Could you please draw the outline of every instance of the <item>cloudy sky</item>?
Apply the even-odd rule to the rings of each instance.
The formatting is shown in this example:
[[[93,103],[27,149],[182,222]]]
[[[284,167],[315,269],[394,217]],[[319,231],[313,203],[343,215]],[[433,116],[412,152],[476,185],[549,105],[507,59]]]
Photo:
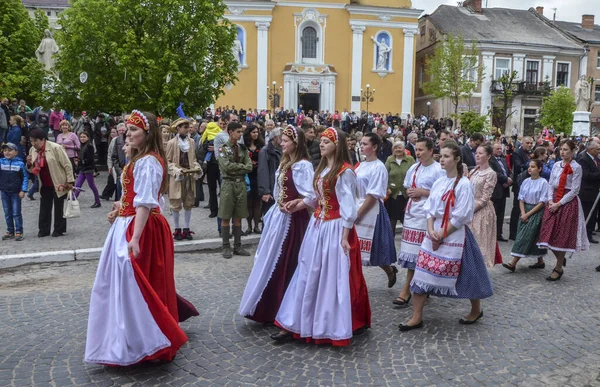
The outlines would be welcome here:
[[[581,14],[595,14],[595,24],[600,24],[600,0],[487,0],[487,7],[523,9],[527,9],[531,7],[544,6],[544,15],[550,19],[552,19],[553,12],[552,8],[557,8],[556,13],[556,20],[566,21],[581,22]],[[424,9],[426,13],[432,13],[440,4],[457,5],[457,0],[412,0],[412,4],[413,8]],[[482,0],[483,5],[485,6],[486,0]]]

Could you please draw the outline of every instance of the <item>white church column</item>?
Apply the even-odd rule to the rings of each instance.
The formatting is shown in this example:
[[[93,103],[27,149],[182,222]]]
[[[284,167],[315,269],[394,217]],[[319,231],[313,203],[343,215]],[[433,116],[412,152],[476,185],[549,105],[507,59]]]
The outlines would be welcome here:
[[[257,104],[257,109],[265,109],[268,107],[267,98],[268,76],[268,31],[270,26],[270,22],[255,22],[258,31],[257,40]]]
[[[362,72],[363,48],[363,34],[366,28],[365,26],[351,26],[353,33],[352,60],[351,97],[360,97],[361,93]],[[352,100],[350,110],[355,112],[360,113],[360,99],[357,101]]]
[[[543,75],[541,81],[544,82],[549,81],[552,87],[554,85],[553,78],[553,69],[554,61],[556,57],[554,56],[543,56]]]
[[[413,29],[403,29],[404,35],[404,54],[403,58],[404,62],[402,88],[402,111],[401,116],[404,120],[408,114],[412,114],[412,103],[414,98],[413,85],[415,81],[414,76],[415,57],[414,42],[414,34],[418,31]]]
[[[517,77],[516,75],[515,81],[520,81],[524,80],[524,62],[526,55],[527,54],[513,54],[514,62],[513,66],[513,70],[517,72]]]
[[[492,106],[491,85],[491,80],[493,69],[495,52],[481,52],[483,69],[481,83],[481,94],[480,115],[487,115]]]

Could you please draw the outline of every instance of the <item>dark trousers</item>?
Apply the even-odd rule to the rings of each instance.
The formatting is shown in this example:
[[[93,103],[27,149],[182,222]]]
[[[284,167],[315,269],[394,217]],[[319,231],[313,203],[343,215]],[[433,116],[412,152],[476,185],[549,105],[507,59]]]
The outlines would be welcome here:
[[[219,183],[220,177],[220,173],[219,169],[218,164],[213,163],[209,163],[207,167],[207,182],[209,194],[209,204],[211,213],[217,214],[218,210],[217,186]]]
[[[509,234],[509,238],[514,240],[516,238],[518,223],[520,216],[520,210],[518,196],[518,192],[514,192],[513,205],[511,212],[510,219]]]
[[[263,216],[267,213],[270,208],[275,204],[275,200],[273,199],[271,199],[267,202],[261,200],[262,206],[262,212]]]
[[[66,198],[66,194],[59,198],[56,194],[54,187],[50,187],[42,186],[40,192],[41,197],[40,201],[39,224],[39,230],[40,234],[46,235],[50,234],[52,222],[52,210],[54,206],[54,233],[65,233],[67,224],[66,220],[63,216],[63,212],[64,202]]]
[[[114,178],[112,174],[113,173],[109,173],[108,180],[106,185],[101,195],[102,198],[111,198],[114,193],[115,195],[116,187],[117,189]]]
[[[503,199],[494,199],[492,200],[497,219],[497,237],[502,237],[505,212],[506,202],[506,198],[501,198]]]
[[[589,220],[586,225],[587,232],[588,238],[590,238],[595,230],[595,228],[597,217],[598,212],[595,209],[591,215]],[[581,202],[584,214],[585,219],[587,219],[588,215],[590,215],[590,213],[594,203],[594,201],[583,201]]]
[[[195,207],[198,207],[200,202],[204,201],[205,200],[203,188],[203,176],[201,179],[197,179],[195,182],[196,197],[195,200]]]
[[[33,197],[34,194],[39,191],[39,179],[37,175],[29,174],[29,176],[32,182],[33,182],[28,192],[28,196]]]
[[[108,143],[106,142],[99,142],[96,144],[96,148],[98,159],[98,165],[107,165],[107,161]]]

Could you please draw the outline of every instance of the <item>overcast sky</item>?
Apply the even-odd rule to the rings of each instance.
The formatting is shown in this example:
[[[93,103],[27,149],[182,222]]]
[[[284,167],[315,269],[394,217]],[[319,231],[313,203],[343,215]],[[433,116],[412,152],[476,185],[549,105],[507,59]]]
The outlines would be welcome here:
[[[565,21],[581,22],[581,15],[586,14],[591,14],[595,15],[595,24],[600,24],[600,0],[500,0],[488,0],[487,7],[522,9],[527,9],[531,7],[544,6],[544,15],[550,19],[552,19],[553,12],[552,8],[557,8],[556,13],[556,20]],[[440,4],[457,5],[457,0],[412,0],[412,4],[413,8],[425,10],[426,13],[431,14]],[[483,7],[485,7],[486,0],[482,0]]]

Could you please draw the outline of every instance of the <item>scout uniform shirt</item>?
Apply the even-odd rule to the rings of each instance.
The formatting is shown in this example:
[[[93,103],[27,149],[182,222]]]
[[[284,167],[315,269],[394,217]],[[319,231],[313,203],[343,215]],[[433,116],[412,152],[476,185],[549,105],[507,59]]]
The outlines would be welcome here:
[[[245,175],[252,171],[252,162],[248,154],[246,147],[240,144],[233,146],[229,140],[222,147],[218,148],[218,162],[222,180],[222,184],[220,197],[219,216],[221,219],[244,218],[248,217],[247,202],[247,192],[245,180]]]

